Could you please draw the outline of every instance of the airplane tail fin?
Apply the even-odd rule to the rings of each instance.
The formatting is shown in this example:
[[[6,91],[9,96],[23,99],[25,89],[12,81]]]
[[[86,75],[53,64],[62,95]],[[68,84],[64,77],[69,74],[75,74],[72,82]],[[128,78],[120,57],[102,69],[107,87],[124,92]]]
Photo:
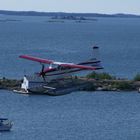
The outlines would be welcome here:
[[[102,65],[101,64],[100,56],[99,47],[95,45],[95,46],[92,47],[93,51],[92,49],[93,53],[92,51],[92,57],[89,61],[92,63],[89,65],[94,66],[98,69],[103,69]]]
[[[93,46],[93,57],[92,58],[96,60],[100,60],[99,49],[99,47],[97,46]]]
[[[81,65],[92,66],[96,68],[97,69],[103,69],[103,68],[101,64],[99,53],[99,47],[97,46],[93,46],[92,49],[93,49],[92,52],[93,50],[92,54],[92,58],[84,62],[78,64]]]

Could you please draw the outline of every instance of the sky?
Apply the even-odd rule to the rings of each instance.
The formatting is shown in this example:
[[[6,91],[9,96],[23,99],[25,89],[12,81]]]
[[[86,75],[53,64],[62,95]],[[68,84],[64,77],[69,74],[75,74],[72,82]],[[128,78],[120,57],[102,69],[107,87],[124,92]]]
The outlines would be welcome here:
[[[65,12],[82,13],[105,13],[107,14],[122,13],[136,14],[140,15],[140,0],[0,0],[0,10],[7,10],[26,11],[32,11],[51,12]]]

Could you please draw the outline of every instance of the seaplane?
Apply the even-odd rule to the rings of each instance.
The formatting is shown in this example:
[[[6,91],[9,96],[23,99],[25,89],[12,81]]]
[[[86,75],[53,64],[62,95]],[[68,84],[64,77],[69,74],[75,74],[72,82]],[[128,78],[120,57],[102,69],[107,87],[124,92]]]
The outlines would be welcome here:
[[[74,83],[74,80],[68,80],[71,82],[66,82],[67,80],[65,79],[71,79],[72,75],[81,71],[93,71],[103,69],[103,68],[101,65],[101,61],[99,60],[95,57],[87,61],[76,64],[74,63],[70,63],[60,62],[52,60],[41,58],[36,57],[28,55],[20,55],[19,57],[23,59],[24,59],[36,62],[41,64],[41,71],[39,72],[34,73],[34,75],[30,76],[24,76],[22,85],[21,86],[22,91],[21,92],[32,94],[41,94],[56,95],[60,95],[69,93],[73,91],[77,91],[77,90],[82,88],[82,87],[86,86],[86,84],[80,83],[81,84]],[[94,46],[93,49],[93,51],[97,53],[99,48],[100,47]],[[46,68],[46,64],[48,65]]]

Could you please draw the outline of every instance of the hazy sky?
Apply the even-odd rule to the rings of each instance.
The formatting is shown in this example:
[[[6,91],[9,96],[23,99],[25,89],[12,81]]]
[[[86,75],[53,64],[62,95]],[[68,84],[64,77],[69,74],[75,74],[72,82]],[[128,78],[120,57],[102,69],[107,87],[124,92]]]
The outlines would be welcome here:
[[[78,12],[87,13],[85,12],[92,13],[110,13],[127,13],[136,14],[140,14],[140,0],[0,0],[0,9],[3,10],[18,10],[23,11],[21,10],[32,11],[38,11],[57,12]]]

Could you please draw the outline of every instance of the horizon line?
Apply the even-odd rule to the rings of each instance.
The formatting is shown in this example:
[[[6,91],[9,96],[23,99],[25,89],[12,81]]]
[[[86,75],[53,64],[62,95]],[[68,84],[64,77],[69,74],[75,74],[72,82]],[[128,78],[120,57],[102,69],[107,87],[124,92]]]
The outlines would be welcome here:
[[[140,16],[140,14],[134,13],[129,13],[125,12],[127,13],[123,12],[110,13],[106,13],[94,12],[70,12],[66,11],[68,12],[64,11],[48,11],[34,10],[15,10],[3,9],[5,10],[1,9],[0,10],[0,11],[4,11],[15,12],[31,12],[44,13],[62,13],[75,14],[100,14],[111,15],[122,14],[129,15],[133,15]]]

